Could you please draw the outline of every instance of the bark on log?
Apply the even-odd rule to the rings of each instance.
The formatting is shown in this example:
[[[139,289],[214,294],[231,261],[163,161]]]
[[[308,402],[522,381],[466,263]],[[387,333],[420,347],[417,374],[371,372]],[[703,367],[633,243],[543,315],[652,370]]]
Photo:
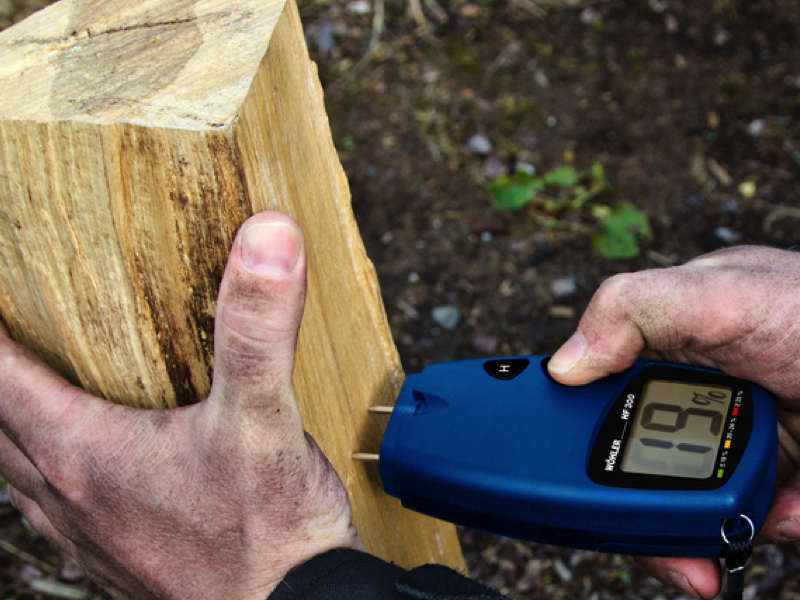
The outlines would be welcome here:
[[[294,216],[305,230],[309,255],[309,291],[295,374],[297,396],[306,426],[336,467],[350,493],[358,525],[370,551],[407,567],[431,561],[464,567],[454,527],[404,510],[381,491],[377,466],[353,463],[352,451],[378,448],[385,423],[365,410],[372,404],[392,404],[403,378],[374,273],[353,218],[348,187],[331,138],[315,65],[309,60],[294,0],[62,0],[0,34],[0,313],[15,339],[30,347],[73,382],[108,400],[143,407],[172,407],[205,398],[211,384],[215,297],[230,246],[240,224],[253,212],[276,208]]]

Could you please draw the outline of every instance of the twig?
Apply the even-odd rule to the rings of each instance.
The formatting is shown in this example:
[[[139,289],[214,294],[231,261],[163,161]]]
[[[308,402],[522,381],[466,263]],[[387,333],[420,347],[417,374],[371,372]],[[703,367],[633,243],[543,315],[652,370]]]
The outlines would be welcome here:
[[[421,7],[420,0],[408,0],[408,5],[411,15],[417,23],[418,27],[424,30],[428,28],[428,23],[425,17]]]
[[[432,13],[434,18],[440,25],[449,22],[449,17],[446,11],[434,0],[424,0],[425,5],[430,12]]]
[[[800,209],[788,207],[776,209],[769,214],[764,220],[762,227],[765,233],[769,233],[775,221],[779,220],[785,217],[791,217],[800,219]]]
[[[56,567],[39,559],[20,549],[5,540],[0,539],[0,548],[8,553],[13,555],[28,563],[49,575],[54,575],[56,572]]]
[[[368,55],[371,56],[376,50],[380,41],[384,27],[385,17],[385,11],[384,0],[375,0],[373,10],[374,13],[373,18],[372,34],[369,47]]]
[[[546,14],[545,11],[541,8],[532,0],[512,0],[512,4],[516,5],[521,8],[525,10],[535,17],[541,18],[547,15]]]
[[[553,10],[560,10],[569,8],[570,4],[562,0],[511,0],[511,3],[518,6],[538,18],[542,18],[547,16],[547,11],[542,5]]]
[[[384,0],[375,0],[373,8],[373,17],[372,32],[368,49],[355,65],[350,69],[337,81],[330,86],[325,91],[326,95],[334,97],[345,90],[355,78],[359,76],[361,73],[371,61],[378,49],[384,28],[385,20],[385,7]]]
[[[668,256],[651,249],[647,251],[647,258],[660,265],[663,267],[671,267],[675,265],[678,259],[674,254]]]
[[[38,579],[31,582],[30,587],[33,591],[49,596],[60,598],[67,600],[86,600],[92,595],[89,590],[76,586],[54,581],[50,581],[43,579]]]
[[[522,44],[518,41],[515,40],[506,46],[488,68],[484,80],[484,84],[499,69],[508,65],[520,52],[522,48]]]

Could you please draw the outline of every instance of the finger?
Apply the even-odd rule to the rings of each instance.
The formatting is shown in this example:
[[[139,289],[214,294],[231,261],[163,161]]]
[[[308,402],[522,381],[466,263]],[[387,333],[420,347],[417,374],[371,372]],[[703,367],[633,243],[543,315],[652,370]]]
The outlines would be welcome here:
[[[73,544],[55,528],[36,502],[12,486],[10,484],[8,489],[10,502],[12,503],[34,529],[61,550],[71,553],[74,548]]]
[[[44,481],[40,473],[28,459],[6,435],[0,432],[0,473],[10,485],[19,490],[28,497],[35,497],[35,489],[40,488]]]
[[[65,450],[79,434],[86,422],[104,406],[104,402],[71,385],[56,373],[32,352],[9,338],[3,329],[0,333],[0,430],[33,465],[47,477],[46,471],[64,461]],[[17,462],[17,468],[24,469],[21,463]]]
[[[665,558],[645,557],[634,557],[634,559],[643,570],[663,583],[676,587],[696,598],[710,600],[716,597],[720,592],[722,583],[721,568],[718,561],[706,559]]]
[[[228,409],[238,407],[269,407],[275,411],[296,412],[291,387],[297,336],[304,307],[306,284],[306,260],[303,235],[298,224],[288,216],[274,211],[252,216],[242,227],[234,242],[219,293],[215,329],[215,353],[213,387],[209,400],[216,403],[223,402]]]
[[[800,488],[790,487],[780,487],[775,490],[770,511],[761,529],[756,537],[756,542],[760,544],[794,542],[800,540]]]

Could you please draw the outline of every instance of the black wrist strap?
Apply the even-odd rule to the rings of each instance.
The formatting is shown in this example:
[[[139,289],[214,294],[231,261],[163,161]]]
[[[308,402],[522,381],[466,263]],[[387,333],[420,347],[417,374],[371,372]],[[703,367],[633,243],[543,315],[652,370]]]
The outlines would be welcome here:
[[[393,600],[396,596],[395,580],[405,571],[401,568],[366,553],[347,549],[337,549],[319,555],[290,571],[269,597],[269,600]]]
[[[425,565],[408,571],[366,553],[347,549],[328,551],[291,570],[270,596],[268,600],[508,600],[501,594],[442,565]]]

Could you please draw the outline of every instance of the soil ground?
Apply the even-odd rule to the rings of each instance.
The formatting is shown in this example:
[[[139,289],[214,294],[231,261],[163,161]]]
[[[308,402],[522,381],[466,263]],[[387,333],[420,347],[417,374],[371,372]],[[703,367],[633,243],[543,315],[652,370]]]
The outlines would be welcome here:
[[[618,272],[670,266],[725,245],[749,243],[791,248],[800,242],[800,4],[793,0],[640,1],[426,0],[416,13],[412,0],[386,0],[380,42],[372,47],[374,4],[360,0],[304,0],[300,5],[311,56],[318,64],[334,138],[351,185],[354,211],[381,283],[385,304],[405,370],[414,373],[430,362],[495,355],[550,353],[573,332],[583,309],[602,280]],[[643,575],[627,558],[549,548],[462,530],[462,542],[472,575],[519,599],[677,598],[682,594]],[[544,173],[565,165],[587,173],[597,163],[610,187],[595,204],[630,203],[647,215],[651,230],[636,259],[604,259],[591,244],[598,219],[591,210],[566,208],[542,198],[513,213],[494,208],[489,183],[516,166]],[[747,598],[799,598],[800,555],[795,546],[759,548],[748,571]],[[62,559],[37,536],[23,530],[10,507],[0,506],[0,538],[54,565]],[[6,598],[31,597],[30,581],[39,577],[24,560],[0,550],[0,592]],[[0,0],[0,27],[8,26],[46,2]],[[79,575],[61,575],[73,585],[85,585]]]

